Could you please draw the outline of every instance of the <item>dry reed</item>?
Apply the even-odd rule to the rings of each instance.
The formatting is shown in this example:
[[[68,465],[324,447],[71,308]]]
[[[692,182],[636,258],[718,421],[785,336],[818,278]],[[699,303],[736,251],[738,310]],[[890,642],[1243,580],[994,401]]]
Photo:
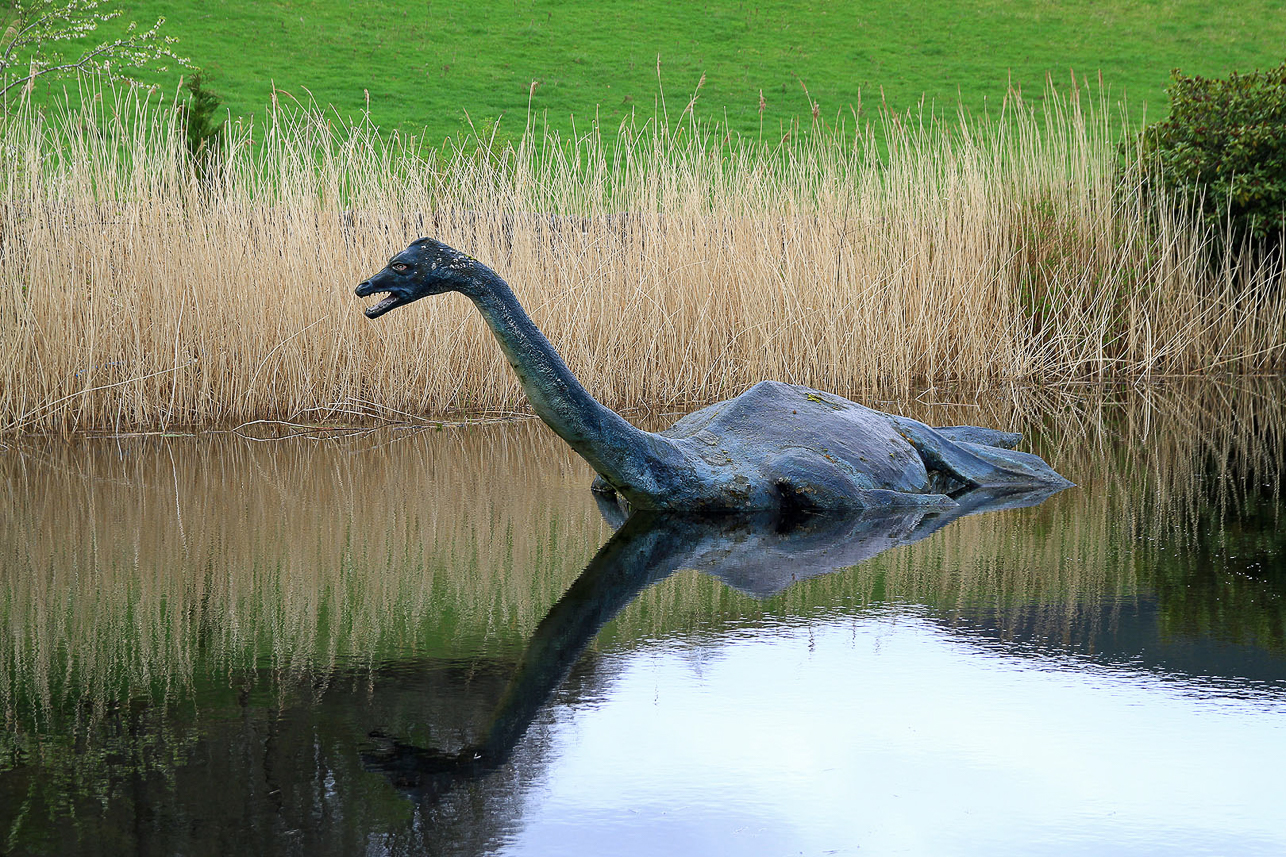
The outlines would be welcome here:
[[[612,407],[664,410],[721,398],[767,377],[858,395],[949,383],[971,390],[1029,382],[1279,369],[1286,349],[1286,293],[1278,271],[1242,256],[1211,267],[1205,256],[1217,242],[1167,204],[1121,184],[1110,110],[1090,98],[1049,92],[1038,109],[1013,96],[999,117],[955,121],[885,116],[883,138],[816,125],[771,146],[736,141],[690,117],[566,141],[530,130],[514,147],[484,141],[427,156],[411,141],[280,99],[261,123],[232,127],[219,169],[199,176],[186,154],[178,114],[163,103],[84,86],[78,99],[46,114],[27,106],[4,120],[0,161],[0,431],[222,425],[255,419],[405,419],[463,411],[511,411],[525,407],[514,378],[471,307],[459,297],[426,301],[371,324],[350,289],[414,237],[430,233],[475,255],[503,274],[588,388]]]

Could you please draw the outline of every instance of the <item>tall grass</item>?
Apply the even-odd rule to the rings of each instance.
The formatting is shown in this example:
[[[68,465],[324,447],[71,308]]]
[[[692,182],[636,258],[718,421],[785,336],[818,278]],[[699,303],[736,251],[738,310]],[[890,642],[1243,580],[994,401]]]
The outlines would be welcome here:
[[[1049,93],[1038,106],[1012,96],[998,116],[984,119],[887,116],[878,140],[871,130],[814,125],[769,146],[745,144],[690,117],[564,139],[531,129],[516,146],[494,147],[484,135],[459,149],[425,154],[414,140],[343,122],[317,107],[277,101],[261,123],[231,128],[221,168],[205,173],[190,164],[177,113],[165,103],[84,86],[78,99],[46,113],[27,106],[3,122],[0,204],[0,431],[222,425],[256,419],[406,418],[460,411],[508,411],[524,407],[515,379],[470,305],[456,296],[421,303],[371,324],[350,289],[413,238],[430,233],[477,256],[503,274],[588,388],[614,408],[674,409],[727,396],[762,378],[786,379],[860,396],[949,383],[970,390],[1021,384],[1281,368],[1286,351],[1286,297],[1280,270],[1245,256],[1210,261],[1215,240],[1165,200],[1145,199],[1120,168],[1111,111],[1087,96]]]

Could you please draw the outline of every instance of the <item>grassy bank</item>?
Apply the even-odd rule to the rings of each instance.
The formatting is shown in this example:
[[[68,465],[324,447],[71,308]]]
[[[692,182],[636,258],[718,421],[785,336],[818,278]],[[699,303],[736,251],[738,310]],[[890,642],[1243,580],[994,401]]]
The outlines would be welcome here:
[[[433,143],[468,128],[465,111],[479,127],[502,117],[501,134],[521,134],[529,105],[566,135],[574,119],[583,131],[596,116],[611,130],[632,113],[651,118],[657,101],[657,56],[671,112],[681,108],[704,75],[699,109],[705,117],[725,119],[737,133],[778,138],[780,126],[810,115],[813,103],[827,120],[856,108],[876,112],[883,98],[899,112],[926,100],[951,111],[961,101],[976,114],[999,105],[1009,82],[1038,98],[1047,74],[1065,82],[1069,71],[1104,79],[1115,98],[1127,98],[1133,120],[1161,118],[1170,69],[1213,76],[1278,65],[1286,39],[1286,17],[1275,0],[1214,4],[1200,0],[1105,4],[1076,0],[1059,4],[952,0],[914,6],[890,0],[851,3],[811,0],[755,4],[724,0],[679,4],[631,0],[523,0],[505,3],[288,0],[262,3],[245,0],[121,0],[122,20],[152,21],[162,14],[182,53],[207,70],[235,116],[257,114],[269,96],[269,82],[303,97],[303,86],[347,116],[367,109],[381,127],[426,132]],[[173,92],[177,73],[146,78]]]
[[[3,431],[149,428],[273,419],[417,418],[461,411],[512,411],[526,407],[513,376],[472,307],[456,296],[423,302],[371,324],[350,289],[414,237],[432,233],[501,271],[588,388],[614,408],[680,409],[735,393],[763,377],[794,381],[855,395],[947,384],[964,388],[1280,368],[1286,351],[1286,290],[1269,269],[1244,258],[1207,263],[1212,236],[1120,177],[1112,111],[1083,97],[1047,97],[1037,110],[1015,96],[989,123],[889,121],[880,145],[868,134],[803,128],[773,148],[738,143],[721,128],[698,125],[690,117],[566,141],[529,132],[515,148],[477,141],[441,156],[421,157],[406,141],[281,98],[265,124],[233,128],[221,170],[202,178],[189,162],[175,112],[130,98],[102,100],[89,91],[81,104],[52,115],[20,110],[4,127],[0,236],[0,424]]]

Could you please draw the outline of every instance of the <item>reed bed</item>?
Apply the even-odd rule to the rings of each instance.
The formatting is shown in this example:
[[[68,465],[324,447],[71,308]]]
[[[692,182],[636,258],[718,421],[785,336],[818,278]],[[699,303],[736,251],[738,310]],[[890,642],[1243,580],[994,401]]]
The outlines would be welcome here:
[[[1281,268],[1248,253],[1211,257],[1220,241],[1164,199],[1143,194],[1120,157],[1112,110],[1077,89],[1030,104],[1014,94],[993,117],[884,116],[879,131],[815,125],[768,144],[740,140],[692,115],[563,139],[532,126],[516,145],[497,146],[484,136],[450,151],[424,152],[418,143],[281,97],[261,121],[232,126],[215,167],[195,166],[184,147],[180,115],[165,102],[96,90],[91,81],[61,107],[44,113],[28,105],[3,120],[0,148],[0,432],[227,425],[252,420],[413,420],[460,412],[513,412],[526,407],[512,374],[470,304],[456,296],[421,302],[372,324],[350,290],[416,236],[433,234],[498,269],[591,392],[617,409],[680,409],[733,394],[764,377],[804,383],[853,395],[897,395],[943,383],[968,391],[1094,379],[1280,370],[1286,351],[1286,297]]]

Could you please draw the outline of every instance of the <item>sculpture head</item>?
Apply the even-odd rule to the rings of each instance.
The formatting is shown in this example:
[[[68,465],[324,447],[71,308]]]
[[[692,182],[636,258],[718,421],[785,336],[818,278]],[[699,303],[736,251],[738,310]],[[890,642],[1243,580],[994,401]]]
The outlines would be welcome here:
[[[412,243],[407,249],[395,255],[383,269],[356,287],[355,293],[359,298],[382,293],[388,296],[364,311],[368,318],[374,319],[393,309],[424,297],[451,291],[466,291],[469,285],[474,284],[476,275],[483,266],[473,258],[432,238],[420,238]]]

